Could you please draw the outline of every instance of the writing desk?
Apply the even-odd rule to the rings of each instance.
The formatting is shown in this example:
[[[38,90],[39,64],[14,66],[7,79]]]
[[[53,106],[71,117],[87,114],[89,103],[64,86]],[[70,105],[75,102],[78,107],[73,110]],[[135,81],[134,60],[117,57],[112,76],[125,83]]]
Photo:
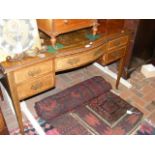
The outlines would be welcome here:
[[[116,88],[118,87],[119,81],[123,71],[124,67],[125,58],[127,51],[128,44],[129,38],[129,33],[124,31],[118,33],[106,35],[107,34],[102,34],[96,35],[96,38],[92,37],[89,29],[84,29],[86,30],[81,30],[77,32],[73,32],[68,34],[59,35],[56,42],[63,46],[61,48],[55,49],[50,49],[50,52],[45,52],[43,57],[41,58],[37,56],[35,57],[26,57],[19,61],[9,62],[8,61],[0,63],[0,69],[4,77],[4,84],[10,94],[15,111],[21,133],[24,134],[24,131],[22,119],[22,115],[20,107],[20,101],[47,90],[56,87],[55,78],[55,72],[65,71],[83,66],[92,62],[96,61],[104,65],[108,64],[120,59],[120,63],[118,71],[118,74],[116,82]],[[48,40],[44,41],[48,44]],[[74,41],[74,44],[70,43]]]

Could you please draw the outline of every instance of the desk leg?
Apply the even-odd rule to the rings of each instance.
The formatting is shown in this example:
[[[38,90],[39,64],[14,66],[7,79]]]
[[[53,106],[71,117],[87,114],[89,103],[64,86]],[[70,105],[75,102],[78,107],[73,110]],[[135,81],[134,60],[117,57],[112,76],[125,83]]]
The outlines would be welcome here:
[[[0,86],[0,97],[3,102],[4,100],[3,96],[2,91]]]
[[[22,115],[20,107],[20,102],[17,95],[17,92],[14,80],[14,77],[12,72],[11,72],[7,74],[7,78],[10,91],[13,105],[16,115],[16,116],[20,130],[20,133],[23,134],[24,134],[24,129],[22,119]]]
[[[125,58],[126,57],[122,57],[120,60],[118,71],[118,73],[116,83],[116,89],[118,89],[119,82],[124,70]]]

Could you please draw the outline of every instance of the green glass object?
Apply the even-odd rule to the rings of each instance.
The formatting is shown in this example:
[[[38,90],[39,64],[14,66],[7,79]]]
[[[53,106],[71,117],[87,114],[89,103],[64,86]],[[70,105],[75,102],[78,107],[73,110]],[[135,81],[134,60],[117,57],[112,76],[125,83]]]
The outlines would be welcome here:
[[[100,38],[100,35],[96,34],[97,35],[90,34],[86,34],[86,38],[92,41],[96,40],[96,39]]]
[[[59,49],[63,48],[65,46],[63,44],[57,43],[56,43],[55,47],[49,45],[48,48],[48,52],[54,53],[55,52]]]

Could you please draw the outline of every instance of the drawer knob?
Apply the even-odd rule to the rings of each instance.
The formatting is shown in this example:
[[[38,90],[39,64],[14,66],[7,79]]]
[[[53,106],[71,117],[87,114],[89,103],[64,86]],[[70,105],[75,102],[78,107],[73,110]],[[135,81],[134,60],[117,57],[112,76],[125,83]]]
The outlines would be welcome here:
[[[68,20],[66,18],[64,21],[64,24],[68,24]]]
[[[39,83],[36,83],[33,85],[31,87],[32,90],[36,90],[40,89],[43,85],[40,81]]]

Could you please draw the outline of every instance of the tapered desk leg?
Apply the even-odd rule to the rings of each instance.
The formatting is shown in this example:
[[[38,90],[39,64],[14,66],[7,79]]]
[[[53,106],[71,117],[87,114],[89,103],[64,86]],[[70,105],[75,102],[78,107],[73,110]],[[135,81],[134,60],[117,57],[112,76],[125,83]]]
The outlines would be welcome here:
[[[14,77],[12,72],[11,72],[7,74],[7,78],[9,86],[11,96],[13,105],[16,115],[16,116],[20,130],[20,133],[23,134],[24,134],[24,129],[22,119],[22,115],[20,106],[20,102],[17,95],[17,91],[15,86]]]
[[[3,102],[4,100],[1,88],[0,89],[0,97]]]
[[[0,86],[0,98],[3,102],[4,101],[3,94]],[[0,74],[0,81],[1,83],[1,78],[2,76],[0,72]]]
[[[116,83],[116,89],[118,89],[119,82],[124,70],[125,58],[126,57],[122,57],[120,60],[118,71]]]

